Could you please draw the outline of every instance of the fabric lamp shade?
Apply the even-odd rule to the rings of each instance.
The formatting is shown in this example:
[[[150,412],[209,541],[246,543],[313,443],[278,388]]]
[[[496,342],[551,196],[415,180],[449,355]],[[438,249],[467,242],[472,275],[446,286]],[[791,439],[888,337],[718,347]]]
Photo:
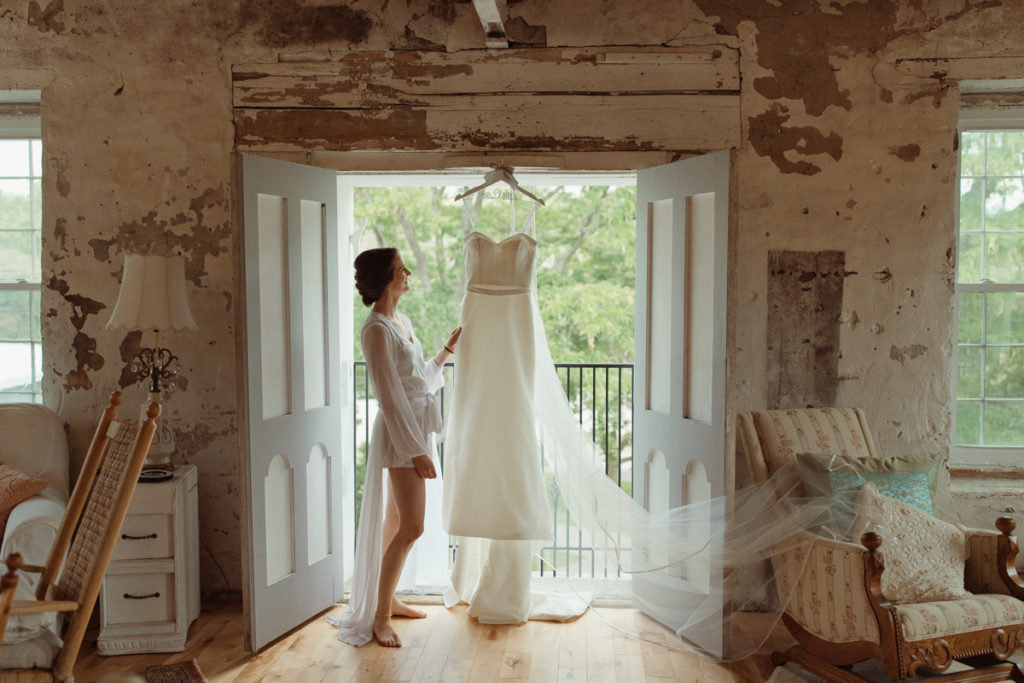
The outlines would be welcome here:
[[[127,254],[125,262],[124,273],[117,301],[106,327],[112,328],[122,327],[130,330],[168,330],[197,329],[188,303],[184,273],[184,262],[181,257],[152,255]]]

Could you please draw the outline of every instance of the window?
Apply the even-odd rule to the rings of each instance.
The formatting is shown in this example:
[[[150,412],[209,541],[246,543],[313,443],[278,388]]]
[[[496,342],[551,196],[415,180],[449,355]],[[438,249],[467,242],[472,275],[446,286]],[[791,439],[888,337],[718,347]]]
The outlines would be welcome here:
[[[967,458],[982,457],[989,461],[999,460],[1001,451],[1004,455],[1024,452],[1024,125],[1015,130],[1005,120],[987,126],[979,119],[964,118],[961,125],[960,150],[959,234],[956,287],[958,319],[955,437],[954,453]]]
[[[21,111],[24,107],[13,107],[0,96],[0,222],[0,402],[42,402],[41,381],[42,376],[40,294],[41,290],[41,210],[42,143],[40,136],[38,115],[30,116],[6,114],[5,106]]]

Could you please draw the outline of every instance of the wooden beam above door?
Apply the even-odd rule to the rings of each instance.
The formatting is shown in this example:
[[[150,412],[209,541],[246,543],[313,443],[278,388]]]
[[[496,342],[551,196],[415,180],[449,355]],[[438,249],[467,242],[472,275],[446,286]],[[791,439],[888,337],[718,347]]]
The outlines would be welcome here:
[[[451,53],[410,51],[347,53],[332,61],[243,64],[232,67],[233,104],[236,108],[285,107],[317,107],[364,108],[377,106],[426,104],[426,96],[495,94],[510,95],[547,94],[739,94],[740,80],[737,50],[720,44],[675,48],[564,48],[512,49],[500,52],[476,50]]]
[[[232,70],[237,148],[246,151],[380,150],[663,151],[686,154],[738,146],[740,136],[738,51],[724,45],[696,45],[670,48],[558,48],[462,51],[453,53],[407,51],[348,53],[329,61],[236,65]]]

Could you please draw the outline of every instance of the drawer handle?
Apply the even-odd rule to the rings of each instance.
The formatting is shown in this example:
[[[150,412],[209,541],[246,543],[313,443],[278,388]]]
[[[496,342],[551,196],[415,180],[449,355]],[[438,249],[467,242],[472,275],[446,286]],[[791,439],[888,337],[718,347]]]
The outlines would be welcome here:
[[[142,600],[144,599],[159,598],[161,593],[157,592],[147,595],[132,595],[124,592],[123,597],[126,599]]]
[[[126,534],[122,534],[120,538],[127,540],[136,540],[155,539],[159,537],[156,532],[143,536],[135,536]]]

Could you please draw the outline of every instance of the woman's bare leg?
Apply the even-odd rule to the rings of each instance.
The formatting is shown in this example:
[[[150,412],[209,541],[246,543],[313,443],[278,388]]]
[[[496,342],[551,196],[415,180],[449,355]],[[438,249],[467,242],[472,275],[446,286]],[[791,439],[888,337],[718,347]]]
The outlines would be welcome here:
[[[390,468],[389,473],[389,500],[392,495],[398,512],[397,528],[390,542],[384,550],[378,595],[378,606],[373,625],[373,633],[380,644],[389,647],[401,647],[401,642],[391,623],[390,609],[399,577],[408,553],[416,539],[422,534],[425,509],[425,482],[413,468]]]
[[[394,494],[394,488],[389,481],[387,488],[388,492],[388,499],[383,526],[383,539],[382,548],[387,549],[398,531],[400,515]],[[425,618],[427,614],[406,604],[398,599],[397,596],[392,596],[390,612],[394,616],[399,616],[411,618]],[[385,610],[377,610],[382,612]],[[401,574],[400,570],[399,579]]]

